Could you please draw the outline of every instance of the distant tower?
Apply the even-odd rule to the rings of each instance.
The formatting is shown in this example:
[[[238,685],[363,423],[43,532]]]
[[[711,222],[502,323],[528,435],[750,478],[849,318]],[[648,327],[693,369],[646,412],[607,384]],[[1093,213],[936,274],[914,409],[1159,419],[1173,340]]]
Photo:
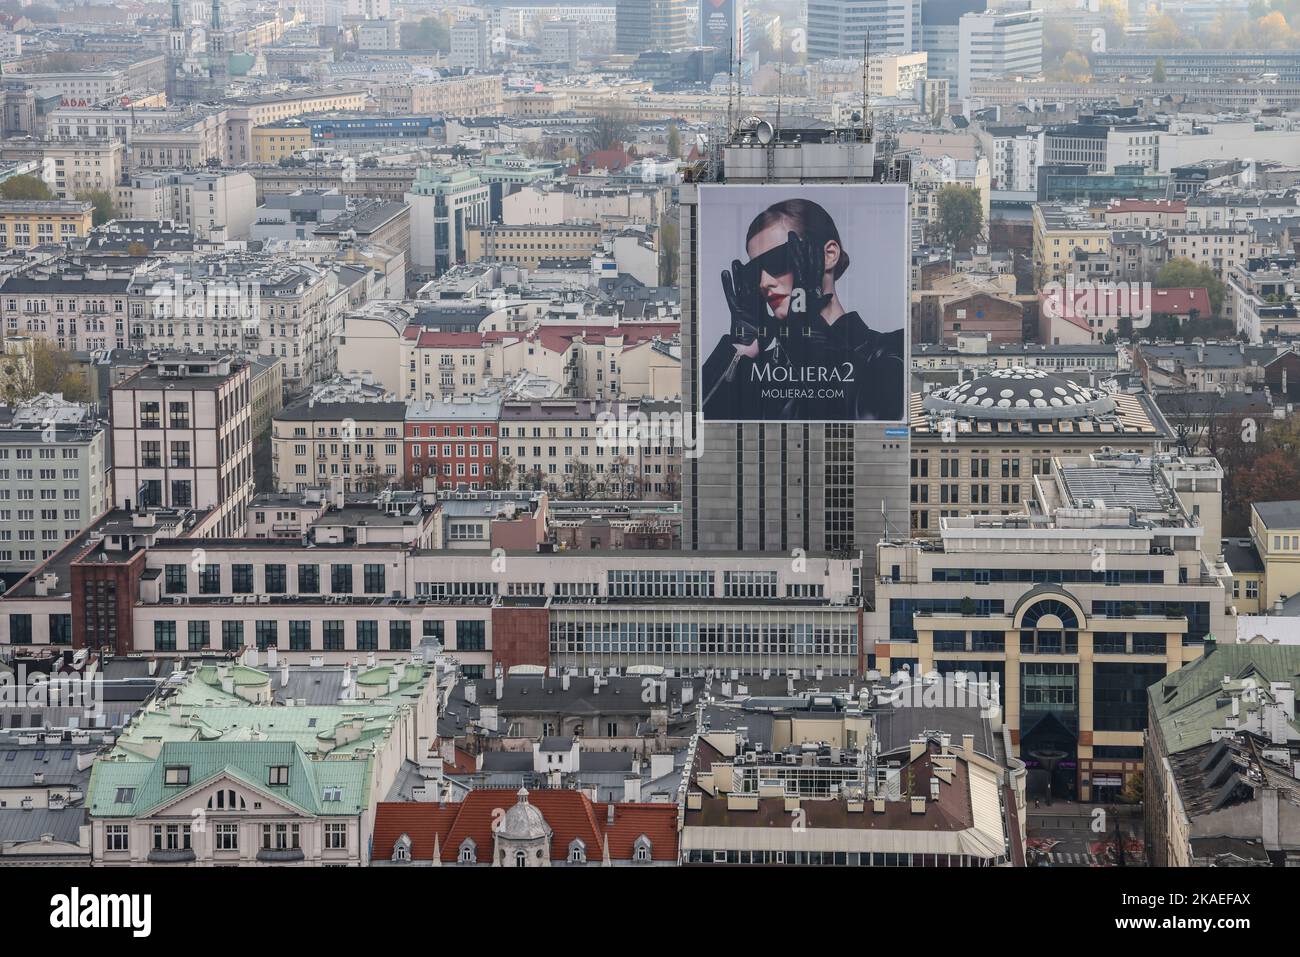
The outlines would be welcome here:
[[[171,9],[171,21],[167,57],[166,94],[170,104],[178,100],[179,90],[178,76],[187,51],[187,32],[183,26],[180,0],[172,0]]]
[[[221,23],[220,0],[212,0],[211,25],[208,33],[207,46],[208,70],[212,96],[224,95],[228,79],[228,53],[226,35]]]

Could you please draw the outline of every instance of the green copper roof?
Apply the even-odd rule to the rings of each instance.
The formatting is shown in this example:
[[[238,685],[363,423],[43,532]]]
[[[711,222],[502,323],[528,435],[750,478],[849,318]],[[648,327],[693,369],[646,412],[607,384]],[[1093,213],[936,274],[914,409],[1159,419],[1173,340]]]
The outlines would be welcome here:
[[[163,745],[156,761],[112,759],[96,762],[90,779],[88,809],[94,817],[134,817],[145,813],[224,777],[264,796],[284,802],[300,813],[319,816],[354,815],[367,806],[371,759],[313,761],[293,742],[224,741],[207,743],[172,742]],[[168,768],[187,768],[187,784],[167,785]],[[270,785],[272,768],[288,767],[288,784]],[[325,800],[329,789],[331,799],[337,794],[338,800]]]
[[[1300,682],[1300,646],[1239,644],[1218,646],[1213,652],[1167,675],[1148,690],[1152,713],[1161,730],[1167,751],[1175,753],[1209,743],[1211,728],[1225,727],[1225,719],[1231,712],[1231,704],[1221,704],[1224,676],[1239,684],[1249,678],[1264,689],[1273,681]]]

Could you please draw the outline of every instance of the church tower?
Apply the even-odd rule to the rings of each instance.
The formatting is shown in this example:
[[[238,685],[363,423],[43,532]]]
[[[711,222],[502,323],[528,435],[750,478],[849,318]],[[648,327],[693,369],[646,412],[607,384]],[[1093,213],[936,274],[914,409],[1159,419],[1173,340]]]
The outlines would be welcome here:
[[[207,35],[207,48],[208,70],[211,96],[219,97],[224,95],[227,86],[229,66],[228,62],[229,52],[226,33],[221,22],[220,0],[212,0],[211,25]]]

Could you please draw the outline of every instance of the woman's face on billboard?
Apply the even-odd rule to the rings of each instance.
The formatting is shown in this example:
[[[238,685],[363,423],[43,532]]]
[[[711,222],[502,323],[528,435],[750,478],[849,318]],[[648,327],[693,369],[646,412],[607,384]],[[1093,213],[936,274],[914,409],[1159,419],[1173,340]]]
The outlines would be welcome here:
[[[787,221],[779,221],[769,225],[752,237],[747,244],[747,250],[751,263],[756,263],[759,270],[759,289],[773,315],[780,320],[786,319],[789,311],[789,301],[793,288],[793,270],[789,263],[788,257],[782,256],[780,251],[786,247],[791,226]]]

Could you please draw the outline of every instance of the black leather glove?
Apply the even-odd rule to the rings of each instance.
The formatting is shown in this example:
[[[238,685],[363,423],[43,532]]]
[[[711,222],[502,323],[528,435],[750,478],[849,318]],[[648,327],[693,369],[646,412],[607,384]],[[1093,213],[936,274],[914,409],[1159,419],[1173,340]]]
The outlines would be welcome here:
[[[731,316],[730,334],[739,344],[750,344],[757,338],[766,338],[769,317],[754,270],[737,260],[733,260],[730,270],[723,270],[721,274],[722,287]]]
[[[824,250],[791,231],[788,238],[794,290],[787,315],[787,350],[796,365],[813,366],[833,363],[836,349],[830,335],[830,329],[820,314],[832,297],[822,291],[825,270]]]

